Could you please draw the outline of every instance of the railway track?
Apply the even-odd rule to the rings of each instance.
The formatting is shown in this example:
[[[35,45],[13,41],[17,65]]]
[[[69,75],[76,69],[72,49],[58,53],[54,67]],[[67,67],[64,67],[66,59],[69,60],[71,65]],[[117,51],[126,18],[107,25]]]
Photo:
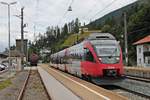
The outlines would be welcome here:
[[[125,91],[127,96],[129,96],[129,98],[139,100],[145,100],[150,99],[150,96],[148,95],[143,94],[145,93],[141,93],[134,91],[124,88],[119,87],[119,88],[121,91]],[[126,94],[121,94],[124,95]]]
[[[149,85],[150,81],[149,79],[136,77],[130,76],[126,76],[126,78],[123,82],[119,83],[116,83],[115,86],[117,86],[119,89],[127,92],[127,94],[133,95],[133,96],[141,98],[142,99],[137,99],[139,98],[135,99],[138,100],[136,99],[140,100],[147,100],[148,99],[149,100],[150,98],[150,90],[149,92],[150,88],[150,83]]]
[[[129,100],[149,100],[149,97],[145,95],[137,93],[138,92],[128,90],[128,89],[123,88],[118,86],[112,85],[108,86],[100,86],[103,87],[105,89],[106,89],[119,94],[123,96],[128,97]]]
[[[34,99],[39,100],[51,100],[50,96],[49,96],[45,87],[43,84],[43,83],[40,76],[37,71],[33,71],[30,69],[28,74],[26,78],[19,94],[17,100],[36,100]],[[36,83],[38,82],[40,81],[40,83]],[[34,80],[36,79],[37,81]]]
[[[137,77],[129,75],[126,75],[126,78],[139,81],[146,82],[150,83],[150,79],[147,78]]]
[[[19,94],[17,100],[22,100],[25,89],[28,82],[31,71],[31,69],[30,69],[28,74],[23,85]]]
[[[136,82],[134,84],[130,84],[132,85],[128,87],[130,88],[126,88],[129,86],[124,85],[129,83],[126,81],[122,82],[124,83],[119,83],[116,85],[101,85],[101,87],[104,87],[102,88],[107,89],[117,93],[126,97],[127,97],[132,100],[134,99],[135,100],[149,100],[150,98],[150,94],[145,94],[145,92],[140,91],[136,91],[136,88],[134,92],[134,89],[133,89],[129,87],[134,87],[134,86]],[[140,82],[143,83],[141,82],[148,83],[150,82],[150,80],[149,79],[137,77],[129,76],[125,76],[127,80],[128,79],[134,81]],[[142,86],[141,89],[142,91]]]

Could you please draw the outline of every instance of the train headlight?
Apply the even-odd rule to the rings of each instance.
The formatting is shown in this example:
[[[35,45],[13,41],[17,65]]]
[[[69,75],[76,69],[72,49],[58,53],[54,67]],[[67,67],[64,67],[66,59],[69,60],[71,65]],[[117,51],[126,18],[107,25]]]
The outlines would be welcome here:
[[[102,61],[102,58],[99,58],[100,61]]]
[[[120,58],[118,57],[116,59],[118,62]]]

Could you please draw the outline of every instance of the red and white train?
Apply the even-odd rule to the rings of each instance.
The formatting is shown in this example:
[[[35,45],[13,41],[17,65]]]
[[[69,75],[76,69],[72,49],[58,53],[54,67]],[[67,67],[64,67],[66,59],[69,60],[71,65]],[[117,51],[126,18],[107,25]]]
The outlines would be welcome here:
[[[99,84],[110,84],[114,82],[118,81],[118,79],[122,79],[123,74],[124,76],[122,57],[122,52],[120,46],[118,42],[113,35],[112,35],[108,33],[92,33],[89,37],[82,42],[78,44],[51,55],[51,59],[50,66],[52,66],[61,70],[77,76],[85,79],[90,80]]]

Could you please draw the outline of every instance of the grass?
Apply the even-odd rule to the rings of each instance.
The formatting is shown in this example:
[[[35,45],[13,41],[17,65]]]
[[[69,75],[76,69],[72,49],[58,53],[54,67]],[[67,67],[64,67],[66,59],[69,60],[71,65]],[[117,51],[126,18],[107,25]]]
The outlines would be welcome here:
[[[77,36],[77,34],[73,34],[71,35],[66,39],[62,45],[63,46],[69,46],[73,44],[76,40]]]
[[[64,42],[61,46],[62,47],[68,46],[68,47],[74,44],[75,44],[75,43],[77,40],[77,35],[78,37],[78,41],[82,41],[83,40],[87,37],[89,36],[90,32],[84,32],[84,33],[79,35],[77,34],[71,34]]]
[[[9,79],[6,80],[1,82],[0,83],[0,90],[1,90],[7,87],[12,84],[11,80]]]
[[[56,48],[58,48],[58,51],[62,50],[73,45],[77,43],[77,37],[78,39],[78,43],[79,43],[88,37],[91,33],[96,32],[101,32],[101,30],[91,30],[93,31],[84,32],[80,34],[69,34],[69,36],[64,40],[66,41],[61,41],[56,44],[55,47]]]

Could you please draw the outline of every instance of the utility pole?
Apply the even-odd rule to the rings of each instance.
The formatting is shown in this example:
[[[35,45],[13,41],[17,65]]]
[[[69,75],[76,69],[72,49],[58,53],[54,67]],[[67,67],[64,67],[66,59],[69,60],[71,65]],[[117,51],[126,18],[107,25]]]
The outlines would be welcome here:
[[[126,66],[128,66],[128,42],[127,29],[127,23],[126,12],[124,12],[124,37],[125,41],[124,39],[125,43],[125,56]]]
[[[35,36],[36,32],[36,25],[34,25],[34,41],[36,41],[36,34]]]
[[[10,50],[11,52],[10,47],[10,6],[16,4],[18,2],[13,2],[9,3],[5,2],[0,2],[1,4],[9,6],[8,7],[8,43],[9,51],[8,56],[9,54],[8,60],[9,62],[8,67],[9,65],[9,71],[10,69],[11,64],[10,63],[11,63],[10,59],[11,55]]]
[[[8,36],[8,40],[9,52],[9,69],[11,65],[10,56],[11,58],[11,54],[10,51],[11,53],[10,46],[10,5],[8,5],[8,34],[9,32]]]
[[[24,21],[23,15],[24,17],[23,13],[24,7],[22,7],[21,10],[21,70],[25,69],[24,68],[23,64],[24,60],[24,26],[23,19]]]

